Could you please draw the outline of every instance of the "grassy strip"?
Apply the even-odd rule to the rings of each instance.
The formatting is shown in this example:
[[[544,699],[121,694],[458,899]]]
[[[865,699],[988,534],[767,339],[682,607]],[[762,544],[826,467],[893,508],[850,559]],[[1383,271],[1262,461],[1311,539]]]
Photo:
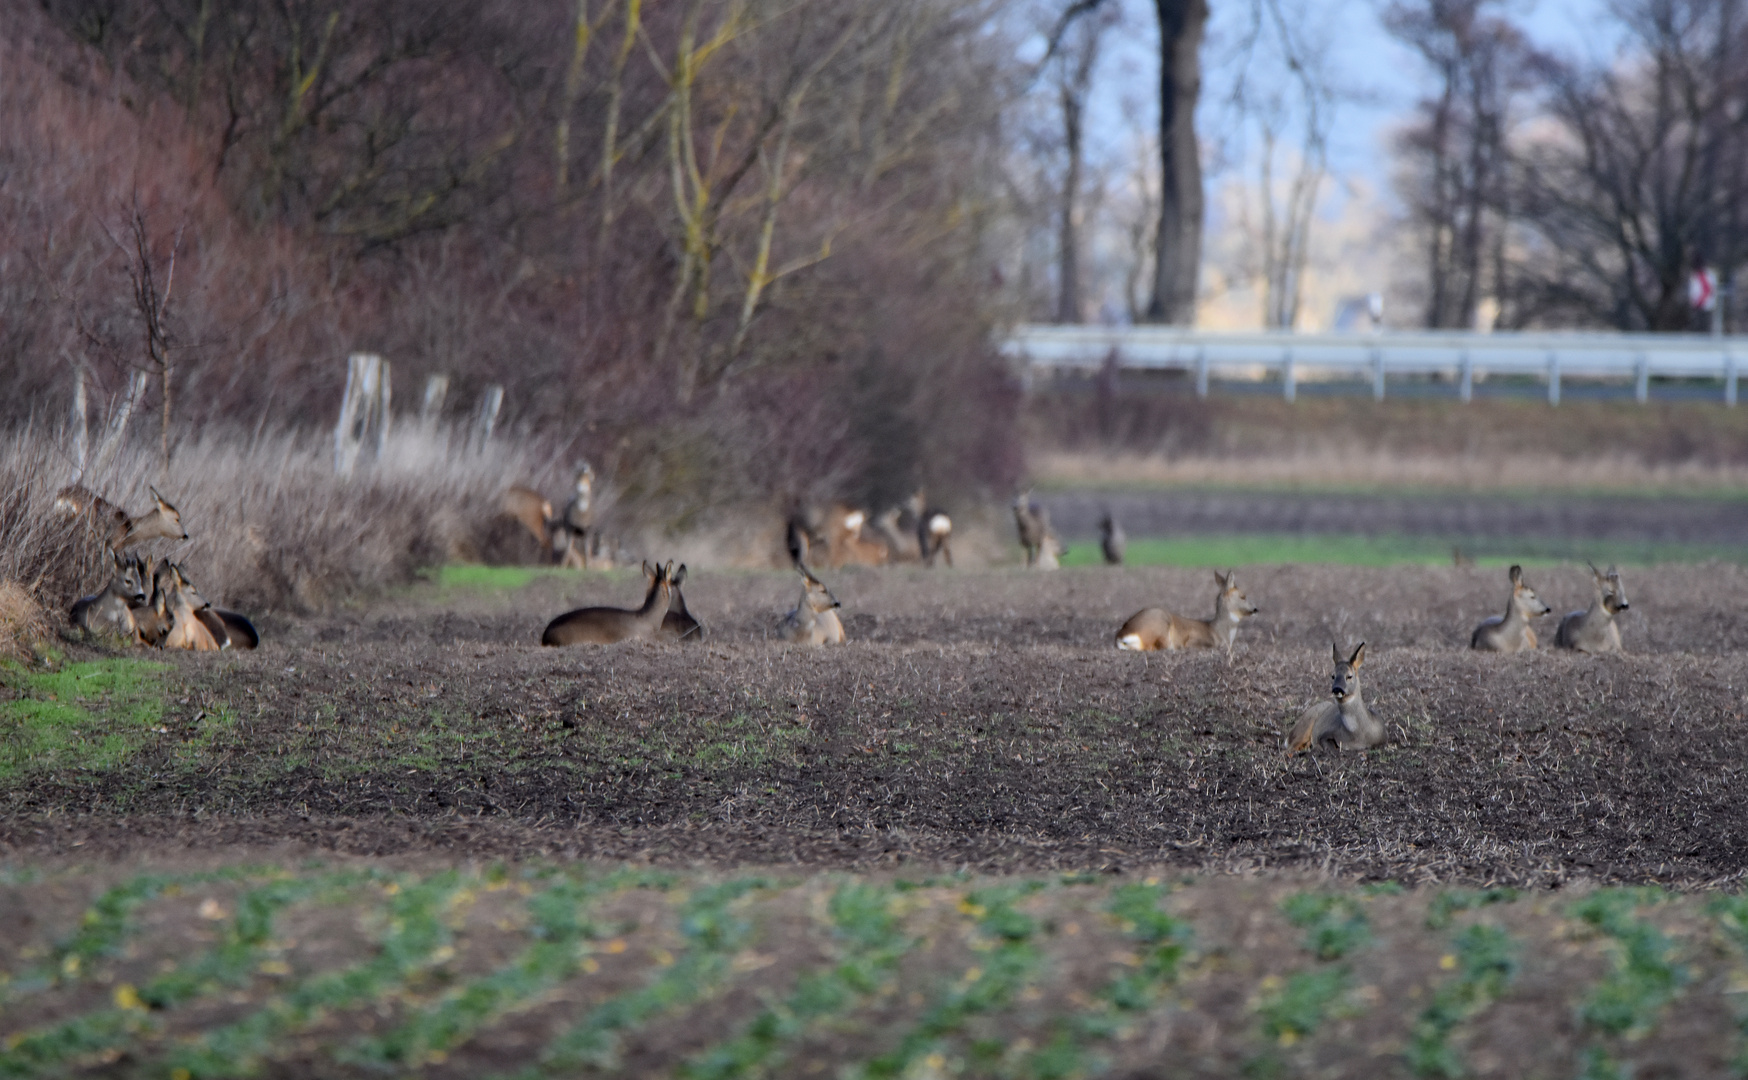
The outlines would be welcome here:
[[[881,1078],[902,1076],[918,1062],[941,1056],[936,1051],[942,1040],[960,1031],[970,1018],[1006,1006],[1041,967],[1043,957],[1034,940],[1038,927],[1035,919],[1013,908],[1013,903],[1043,886],[1032,883],[971,891],[961,902],[960,911],[976,919],[972,947],[985,955],[982,962],[966,970],[903,1037],[895,1049],[868,1062],[847,1074],[854,1077]],[[983,1058],[999,1057],[1003,1046],[975,1046],[973,1055]]]
[[[1571,914],[1611,940],[1611,969],[1580,1005],[1579,1014],[1586,1027],[1605,1039],[1635,1040],[1652,1031],[1666,1006],[1676,998],[1691,976],[1686,967],[1674,961],[1677,945],[1657,928],[1634,916],[1638,907],[1667,899],[1667,894],[1653,888],[1603,889],[1572,905]],[[1601,1078],[1625,1075],[1604,1042],[1596,1042],[1585,1049],[1581,1076]]]
[[[448,901],[461,887],[456,873],[448,872],[408,884],[390,880],[383,888],[391,894],[389,931],[372,959],[345,969],[319,974],[295,984],[258,1011],[177,1047],[167,1057],[170,1074],[183,1080],[249,1075],[273,1052],[278,1039],[312,1025],[330,1012],[375,1001],[419,970],[441,960],[452,936],[440,917]]]
[[[1282,910],[1291,923],[1307,932],[1302,946],[1319,961],[1318,966],[1281,978],[1273,975],[1263,979],[1256,1007],[1264,1037],[1271,1045],[1284,1049],[1313,1034],[1326,1019],[1337,1013],[1348,990],[1350,973],[1345,964],[1335,963],[1370,941],[1369,925],[1358,898],[1346,895],[1317,893],[1296,893],[1282,902]],[[1248,1064],[1247,1071],[1260,1074],[1276,1073],[1280,1066],[1271,1049]]]
[[[274,920],[281,910],[315,892],[358,880],[364,875],[351,873],[302,879],[280,878],[238,897],[237,912],[220,943],[191,962],[163,973],[137,989],[130,984],[119,984],[113,995],[114,1006],[69,1019],[40,1032],[13,1035],[0,1059],[0,1076],[30,1076],[108,1050],[158,1030],[161,1022],[148,1011],[173,1008],[195,998],[246,982],[255,974],[261,949],[270,941]]]
[[[1118,1036],[1125,1024],[1151,1010],[1166,988],[1174,984],[1191,935],[1189,926],[1158,908],[1170,889],[1164,885],[1132,884],[1114,888],[1106,910],[1133,946],[1133,961],[1096,993],[1097,1006],[1073,1016],[1064,1027],[1024,1061],[1022,1075],[1040,1080],[1055,1080],[1102,1071],[1103,1063],[1089,1056],[1089,1044]]]
[[[1708,910],[1740,956],[1748,960],[1748,896],[1718,896],[1708,904]],[[1737,1024],[1740,1037],[1731,1065],[1733,1072],[1739,1077],[1748,1077],[1748,1008],[1737,1008]]]
[[[689,1080],[723,1080],[755,1074],[770,1074],[784,1064],[786,1047],[812,1030],[818,1021],[844,1012],[884,986],[915,941],[904,931],[895,907],[893,890],[860,883],[845,883],[835,891],[829,903],[833,934],[840,940],[837,960],[826,969],[805,973],[783,1002],[765,1007],[736,1037],[695,1056],[679,1070]]]
[[[163,678],[168,664],[120,657],[70,664],[53,671],[32,671],[10,662],[0,667],[0,682],[21,692],[19,699],[0,703],[0,782],[15,780],[28,774],[57,770],[109,770],[130,760],[144,745],[148,734],[160,726],[164,708]]]
[[[514,1075],[527,1079],[573,1073],[587,1067],[612,1068],[621,1032],[663,1013],[700,999],[722,982],[729,972],[733,955],[751,935],[751,924],[732,910],[734,903],[750,891],[769,887],[764,879],[748,878],[729,881],[698,890],[689,897],[680,914],[680,931],[687,945],[679,957],[663,957],[663,972],[641,988],[615,997],[594,1008],[578,1023],[549,1045],[535,1065]]]
[[[600,936],[600,929],[587,916],[588,908],[599,899],[627,888],[669,888],[670,876],[626,869],[589,882],[564,878],[527,900],[535,941],[505,966],[456,989],[429,1007],[416,1010],[394,1030],[380,1037],[361,1041],[343,1056],[349,1062],[379,1066],[418,1066],[438,1060],[495,1019],[530,1000],[592,963],[588,941]]]
[[[1411,1034],[1406,1059],[1410,1069],[1421,1077],[1458,1078],[1465,1074],[1460,1054],[1449,1042],[1450,1034],[1497,999],[1516,973],[1516,949],[1507,932],[1488,925],[1472,925],[1455,936],[1454,951],[1441,959],[1441,967],[1456,968],[1457,976],[1439,988],[1432,1001],[1417,1020]]]
[[[1442,930],[1451,926],[1457,913],[1494,904],[1512,902],[1518,898],[1518,891],[1510,888],[1490,888],[1483,890],[1461,889],[1442,890],[1435,895],[1429,906],[1426,922],[1427,929]]]
[[[1490,539],[1477,551],[1475,539],[1396,535],[1214,534],[1163,538],[1130,538],[1124,560],[1131,566],[1220,567],[1235,565],[1329,564],[1381,567],[1403,565],[1450,566],[1454,546],[1473,556],[1478,565],[1503,567],[1517,562],[1530,567],[1566,565],[1580,559],[1634,566],[1710,561],[1748,563],[1748,545],[1716,545],[1657,542],[1636,543],[1612,541],[1576,543],[1532,538]],[[1072,543],[1060,563],[1066,567],[1104,565],[1097,541],[1082,540]]]

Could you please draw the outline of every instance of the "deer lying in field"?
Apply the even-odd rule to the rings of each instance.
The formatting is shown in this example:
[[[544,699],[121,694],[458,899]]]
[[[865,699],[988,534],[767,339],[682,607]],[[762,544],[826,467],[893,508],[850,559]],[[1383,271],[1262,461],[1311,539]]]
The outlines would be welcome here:
[[[171,625],[160,643],[162,648],[198,651],[219,651],[225,639],[223,622],[210,612],[210,607],[175,566],[171,564],[166,603]]]
[[[1222,646],[1231,655],[1239,622],[1261,610],[1252,604],[1236,584],[1234,570],[1224,575],[1214,572],[1218,590],[1213,618],[1206,620],[1188,618],[1157,607],[1144,609],[1129,618],[1115,634],[1117,648],[1129,651],[1154,651]]]
[[[1477,625],[1472,635],[1471,647],[1476,650],[1512,653],[1537,649],[1538,640],[1529,620],[1550,613],[1552,609],[1540,600],[1524,579],[1521,566],[1513,565],[1508,572],[1513,589],[1504,616],[1490,616]]]
[[[1339,646],[1332,646],[1334,663],[1331,691],[1334,700],[1311,705],[1303,712],[1287,737],[1287,754],[1291,756],[1305,749],[1363,750],[1380,744],[1386,739],[1383,725],[1372,717],[1362,698],[1358,670],[1363,661],[1365,645],[1363,641],[1344,662]]]
[[[69,622],[88,636],[117,637],[132,640],[136,639],[136,625],[132,608],[144,603],[148,570],[136,555],[123,556],[111,550],[110,556],[113,572],[111,579],[101,593],[80,599],[69,610]]]
[[[688,610],[680,588],[687,575],[687,568],[683,563],[673,573],[669,606],[661,624],[660,633],[682,641],[697,642],[703,640],[703,628]]]
[[[644,562],[642,570],[649,584],[642,607],[634,610],[602,606],[577,609],[559,616],[549,623],[542,636],[542,645],[563,646],[578,644],[610,644],[627,640],[652,638],[661,627],[669,609],[673,568],[671,561],[665,567]]]
[[[1611,564],[1605,575],[1592,564],[1588,564],[1593,574],[1593,599],[1588,609],[1569,612],[1561,621],[1556,632],[1555,647],[1591,653],[1622,652],[1622,646],[1619,628],[1615,618],[1617,612],[1629,610],[1629,604],[1616,567]]]
[[[81,485],[71,485],[58,491],[53,505],[58,512],[70,517],[85,516],[111,551],[119,551],[135,544],[154,539],[187,540],[188,536],[183,528],[179,512],[153,488],[149,488],[155,504],[151,511],[138,517],[131,516]]]
[[[1042,570],[1054,570],[1060,567],[1060,557],[1066,552],[1051,526],[1047,509],[1031,500],[1029,491],[1016,496],[1012,506],[1020,542],[1025,550],[1027,567]]]
[[[830,644],[843,644],[846,640],[842,624],[836,611],[841,605],[826,586],[822,583],[803,564],[797,564],[797,569],[804,581],[802,593],[796,607],[786,615],[781,628],[785,638],[792,643],[819,646]]]

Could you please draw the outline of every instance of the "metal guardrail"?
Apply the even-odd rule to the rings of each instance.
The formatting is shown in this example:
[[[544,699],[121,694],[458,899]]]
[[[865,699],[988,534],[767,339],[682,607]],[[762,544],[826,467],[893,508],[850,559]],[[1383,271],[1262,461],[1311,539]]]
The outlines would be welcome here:
[[[1648,401],[1650,378],[1721,378],[1725,405],[1736,405],[1739,364],[1748,357],[1748,337],[1681,334],[1546,332],[1471,333],[1443,331],[1307,334],[1287,332],[1221,333],[1160,326],[1072,326],[1021,324],[1001,344],[1002,352],[1037,369],[1098,369],[1114,356],[1120,367],[1194,371],[1198,396],[1206,397],[1211,370],[1249,369],[1258,378],[1277,372],[1286,400],[1295,399],[1297,383],[1305,372],[1369,375],[1375,399],[1384,399],[1386,375],[1440,375],[1455,380],[1461,401],[1470,401],[1474,382],[1490,375],[1531,375],[1546,379],[1549,403],[1558,406],[1563,378],[1633,378],[1638,402]]]

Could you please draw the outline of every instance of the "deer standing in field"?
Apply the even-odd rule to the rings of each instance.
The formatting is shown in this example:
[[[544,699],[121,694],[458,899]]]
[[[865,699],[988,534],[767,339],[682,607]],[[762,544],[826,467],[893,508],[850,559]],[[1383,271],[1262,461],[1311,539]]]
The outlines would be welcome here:
[[[1512,590],[1505,615],[1487,617],[1472,631],[1471,648],[1478,650],[1511,653],[1537,649],[1538,640],[1529,620],[1550,613],[1552,609],[1541,601],[1524,579],[1521,566],[1513,565],[1509,571]]]
[[[69,610],[69,622],[89,636],[102,636],[136,639],[136,625],[132,609],[145,601],[146,576],[144,565],[136,555],[123,556],[112,550],[110,556],[113,572],[111,579],[101,593],[80,599]]]
[[[830,564],[835,570],[849,563],[873,566],[884,564],[888,558],[888,547],[883,543],[866,539],[862,535],[863,526],[869,523],[867,513],[859,509],[853,509],[843,504],[834,504],[827,513],[824,530]]]
[[[1101,550],[1107,565],[1121,565],[1124,561],[1126,550],[1126,534],[1112,514],[1108,512],[1103,515],[1100,522],[1101,540]]]
[[[518,484],[507,488],[500,500],[500,509],[521,524],[542,550],[546,550],[551,542],[549,524],[554,516],[551,501],[532,489]]]
[[[1573,611],[1564,616],[1556,630],[1555,647],[1591,653],[1622,652],[1622,646],[1619,628],[1615,618],[1617,612],[1629,610],[1629,604],[1616,567],[1611,564],[1606,573],[1597,570],[1594,564],[1588,564],[1593,574],[1593,599],[1588,609]]]
[[[826,586],[815,577],[804,565],[798,564],[797,569],[804,579],[803,589],[797,606],[785,616],[781,629],[786,639],[793,643],[820,646],[828,644],[843,644],[846,640],[842,624],[836,611],[841,605]]]
[[[587,461],[580,463],[574,483],[573,493],[560,519],[552,523],[552,547],[555,559],[562,566],[587,569],[590,562],[592,533],[594,469]]]
[[[928,509],[919,516],[917,523],[918,544],[925,565],[932,568],[937,557],[942,558],[950,569],[953,565],[950,543],[953,527],[951,518],[941,509]]]
[[[659,631],[668,612],[670,602],[673,565],[670,561],[665,567],[644,562],[642,569],[649,585],[642,606],[635,610],[601,606],[577,609],[559,616],[549,623],[542,636],[542,645],[563,646],[577,644],[611,644],[626,640],[651,638]]]
[[[132,516],[80,485],[71,485],[58,492],[54,502],[55,509],[66,516],[86,516],[111,551],[119,551],[135,544],[154,539],[187,540],[188,536],[183,528],[179,513],[155,488],[149,488],[155,503],[153,510],[138,517]]]
[[[684,641],[695,642],[703,640],[703,628],[687,609],[680,587],[687,576],[687,568],[683,563],[673,572],[669,605],[660,628],[660,633]]]
[[[1020,542],[1026,551],[1026,567],[1044,570],[1059,569],[1061,555],[1066,553],[1050,524],[1048,509],[1031,500],[1031,493],[1027,491],[1015,497],[1012,507]]]
[[[1239,623],[1260,610],[1251,603],[1236,583],[1234,570],[1222,575],[1216,571],[1214,577],[1218,590],[1213,618],[1206,620],[1188,618],[1157,607],[1144,609],[1129,618],[1116,633],[1116,644],[1121,651],[1154,651],[1223,646],[1230,657]]]
[[[1332,646],[1334,665],[1331,690],[1333,701],[1314,703],[1303,712],[1287,738],[1287,754],[1291,756],[1305,749],[1363,750],[1381,744],[1386,739],[1383,725],[1371,715],[1362,698],[1358,670],[1363,661],[1365,645],[1363,641],[1347,659],[1343,659],[1339,645]]]

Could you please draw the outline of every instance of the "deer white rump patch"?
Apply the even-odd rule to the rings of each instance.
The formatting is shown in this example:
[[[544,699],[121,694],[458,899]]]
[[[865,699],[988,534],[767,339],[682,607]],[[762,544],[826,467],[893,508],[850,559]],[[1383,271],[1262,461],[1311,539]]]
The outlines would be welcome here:
[[[865,518],[863,512],[859,511],[855,511],[845,516],[843,525],[846,530],[856,530],[860,529],[864,522]]]
[[[1142,651],[1142,643],[1140,635],[1136,634],[1127,634],[1118,639],[1118,647],[1121,650],[1134,651]]]
[[[951,520],[944,514],[937,514],[929,519],[928,529],[931,534],[938,535],[950,534],[952,527]]]

